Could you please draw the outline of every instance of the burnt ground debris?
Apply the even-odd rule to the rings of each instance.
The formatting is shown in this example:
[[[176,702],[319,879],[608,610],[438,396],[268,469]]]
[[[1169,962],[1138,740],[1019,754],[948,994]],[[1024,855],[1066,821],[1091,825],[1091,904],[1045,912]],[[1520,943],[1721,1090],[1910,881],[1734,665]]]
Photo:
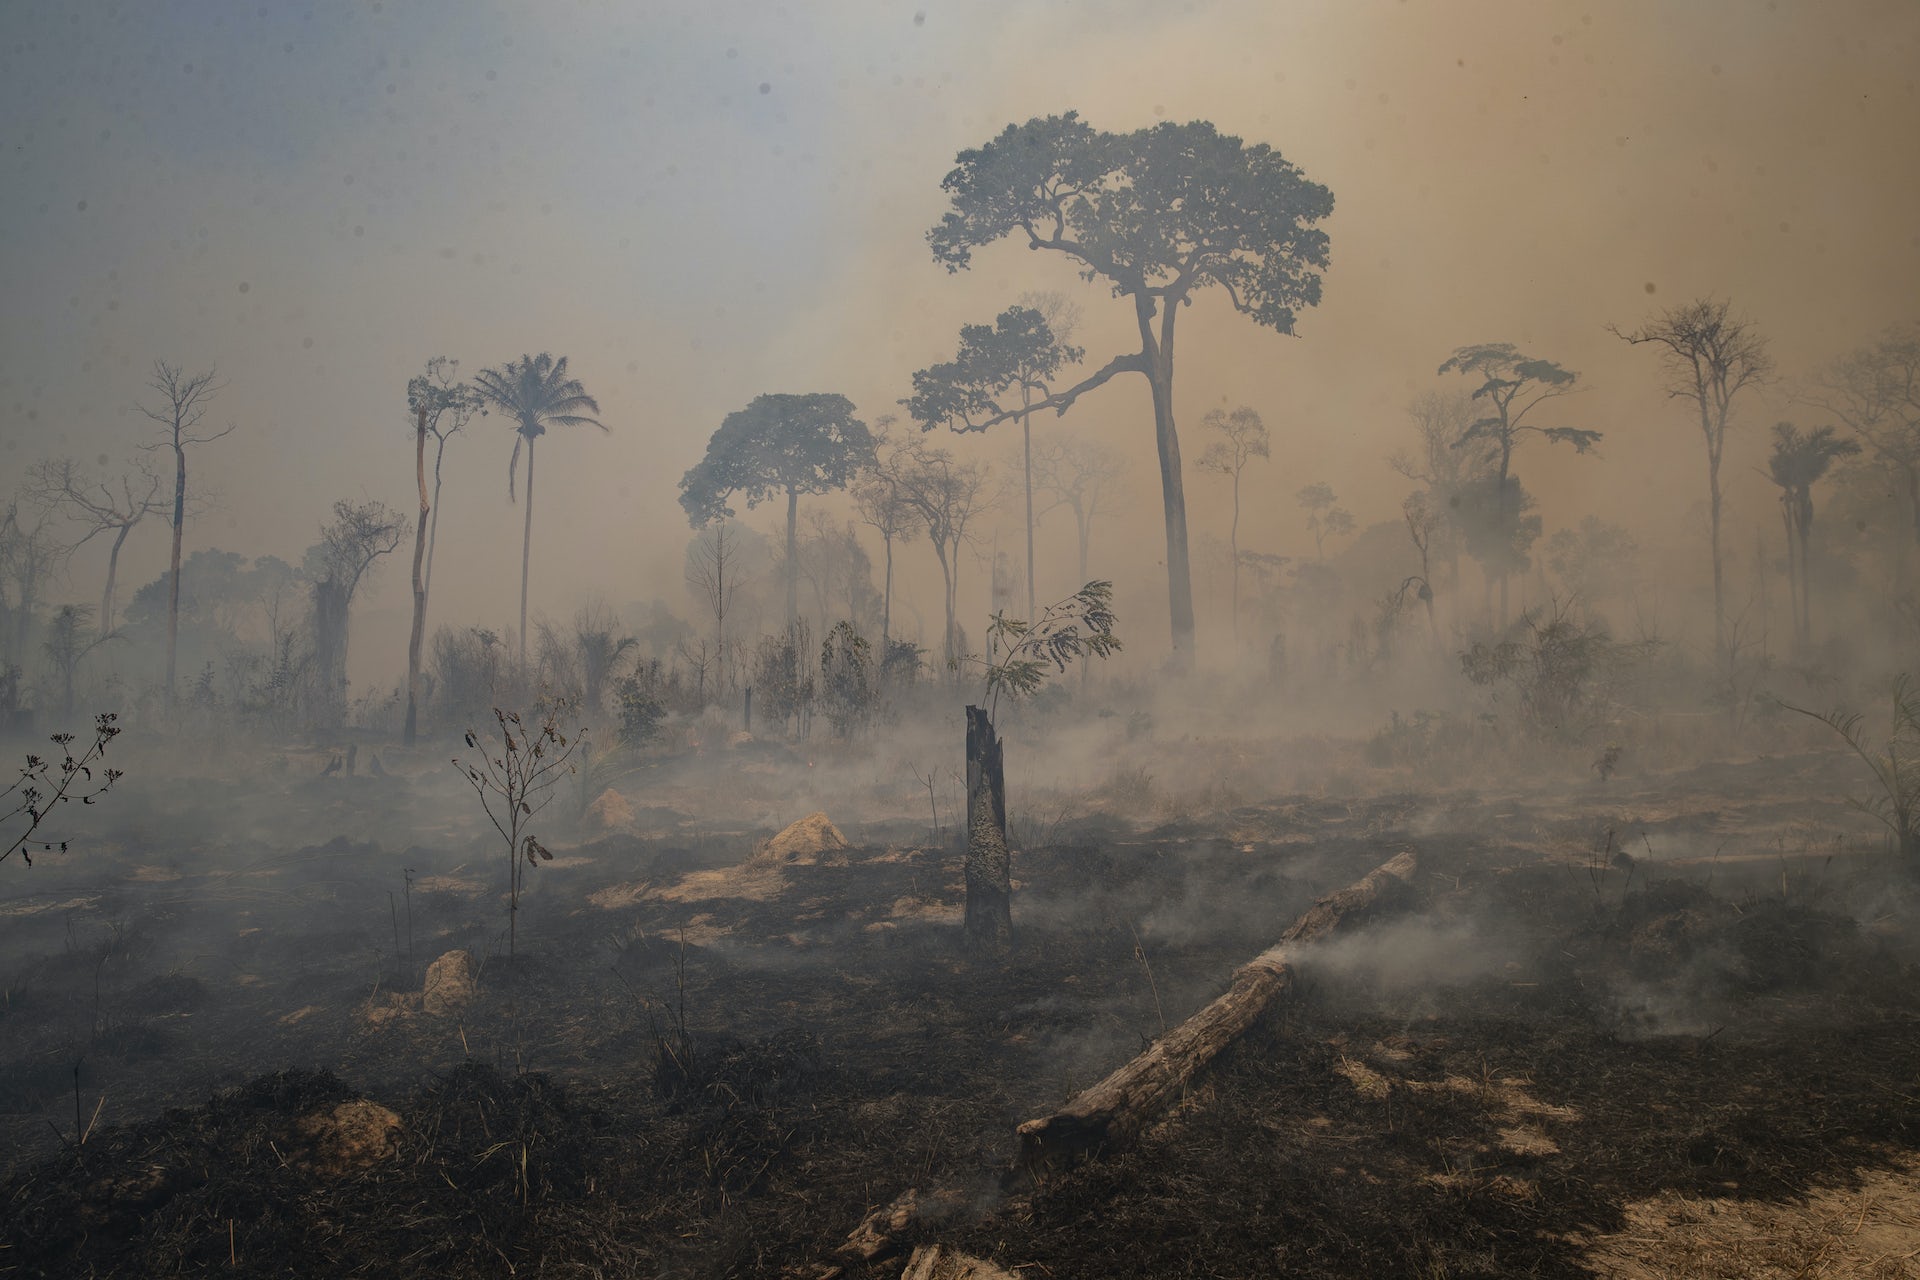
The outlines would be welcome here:
[[[1588,1242],[1623,1226],[1627,1205],[1659,1191],[1783,1204],[1814,1186],[1847,1186],[1920,1150],[1920,971],[1908,942],[1915,895],[1903,871],[1862,849],[1760,849],[1738,816],[1771,812],[1778,768],[1696,780],[1715,805],[1648,817],[1625,795],[1569,807],[1523,797],[1291,798],[1144,828],[1103,822],[1018,857],[1014,954],[1003,965],[970,960],[957,946],[958,859],[948,850],[871,839],[842,856],[742,880],[752,842],[732,834],[619,835],[580,846],[523,910],[521,954],[499,954],[488,866],[430,850],[340,840],[213,873],[130,844],[103,856],[69,906],[8,917],[16,949],[0,1020],[0,1131],[13,1155],[0,1188],[0,1274],[500,1275],[897,1275],[900,1258],[854,1266],[834,1251],[867,1212],[909,1188],[960,1188],[946,1216],[916,1221],[903,1245],[936,1240],[1051,1276],[1592,1275]],[[1203,1002],[1317,896],[1354,879],[1407,839],[1423,851],[1413,899],[1304,968],[1301,994],[1227,1055],[1139,1145],[1037,1181],[1005,1177],[1014,1124],[1055,1107]],[[481,956],[478,992],[458,1015],[369,1016],[455,945]],[[355,1162],[320,1158],[314,1120],[365,1097],[394,1115]],[[401,862],[413,867],[411,960],[386,896]],[[1649,852],[1706,834],[1720,853],[1665,861]],[[1606,827],[1652,833],[1639,859],[1619,858]]]

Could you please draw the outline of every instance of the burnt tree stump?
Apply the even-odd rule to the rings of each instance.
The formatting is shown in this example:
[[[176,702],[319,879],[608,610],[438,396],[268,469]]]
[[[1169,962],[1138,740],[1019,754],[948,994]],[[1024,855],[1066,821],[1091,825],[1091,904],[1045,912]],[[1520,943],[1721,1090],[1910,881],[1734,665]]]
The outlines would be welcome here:
[[[1011,942],[1011,898],[1010,855],[1006,834],[1006,810],[1002,744],[985,709],[968,705],[966,745],[968,820],[965,872],[966,897],[963,935],[969,948],[989,952],[1004,952]]]

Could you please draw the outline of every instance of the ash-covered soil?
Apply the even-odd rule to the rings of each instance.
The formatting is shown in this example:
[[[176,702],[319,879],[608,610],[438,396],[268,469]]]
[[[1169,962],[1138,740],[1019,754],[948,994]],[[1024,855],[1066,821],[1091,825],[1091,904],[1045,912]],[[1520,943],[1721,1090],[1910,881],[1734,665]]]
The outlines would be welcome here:
[[[614,832],[554,845],[558,860],[534,869],[507,955],[504,860],[457,823],[421,839],[421,778],[298,780],[233,789],[228,813],[293,813],[240,839],[166,810],[30,871],[9,866],[0,907],[0,1273],[56,1276],[177,1274],[699,1276],[898,1276],[914,1244],[961,1249],[1021,1276],[1920,1275],[1911,1178],[1920,1139],[1920,975],[1915,882],[1844,809],[1843,763],[1824,756],[1725,765],[1577,791],[1284,796],[1155,814],[1090,806],[1030,834],[1016,858],[1015,949],[1004,961],[972,958],[959,947],[960,859],[950,842],[881,803],[841,821],[849,848],[754,855],[772,825],[689,804],[630,805]],[[1291,1000],[1220,1061],[1141,1144],[1040,1179],[1009,1174],[1015,1124],[1054,1109],[1202,1005],[1311,903],[1410,845],[1422,856],[1414,893],[1320,950]],[[866,1214],[911,1188],[944,1191],[945,1212],[914,1221],[893,1257],[860,1263],[836,1251]],[[471,956],[472,991],[429,984],[429,966],[453,950]]]

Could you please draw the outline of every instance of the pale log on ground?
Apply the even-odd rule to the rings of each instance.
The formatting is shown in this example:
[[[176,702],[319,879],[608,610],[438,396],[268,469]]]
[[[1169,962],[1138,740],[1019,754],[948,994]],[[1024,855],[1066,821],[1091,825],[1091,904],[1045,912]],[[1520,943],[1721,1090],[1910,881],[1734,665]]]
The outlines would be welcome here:
[[[1236,971],[1230,989],[1103,1080],[1076,1096],[1060,1112],[1020,1124],[1018,1166],[1031,1171],[1066,1165],[1087,1154],[1125,1145],[1173,1105],[1188,1082],[1255,1022],[1293,985],[1291,961],[1300,949],[1332,932],[1345,919],[1370,908],[1389,887],[1409,881],[1416,870],[1416,854],[1408,849],[1355,883],[1316,903],[1288,929],[1279,942]]]

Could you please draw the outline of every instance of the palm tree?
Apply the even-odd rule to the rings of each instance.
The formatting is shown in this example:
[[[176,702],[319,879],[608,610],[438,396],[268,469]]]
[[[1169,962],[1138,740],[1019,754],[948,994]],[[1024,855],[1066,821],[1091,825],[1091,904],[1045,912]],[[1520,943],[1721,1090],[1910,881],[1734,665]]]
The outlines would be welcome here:
[[[1836,458],[1860,453],[1860,445],[1854,440],[1838,438],[1833,427],[1822,426],[1803,433],[1786,421],[1773,427],[1774,443],[1768,473],[1780,490],[1787,540],[1790,594],[1793,598],[1796,643],[1803,653],[1810,643],[1810,579],[1808,556],[1814,514],[1811,487],[1824,476]]]
[[[524,356],[499,368],[483,370],[475,376],[475,386],[484,401],[498,408],[513,420],[517,436],[509,467],[509,498],[515,500],[514,483],[521,449],[524,444],[528,465],[528,500],[526,505],[519,621],[519,654],[523,669],[526,663],[528,579],[533,509],[534,446],[550,425],[590,425],[605,431],[609,428],[587,414],[598,414],[599,407],[580,382],[567,376],[567,358],[545,354]]]

